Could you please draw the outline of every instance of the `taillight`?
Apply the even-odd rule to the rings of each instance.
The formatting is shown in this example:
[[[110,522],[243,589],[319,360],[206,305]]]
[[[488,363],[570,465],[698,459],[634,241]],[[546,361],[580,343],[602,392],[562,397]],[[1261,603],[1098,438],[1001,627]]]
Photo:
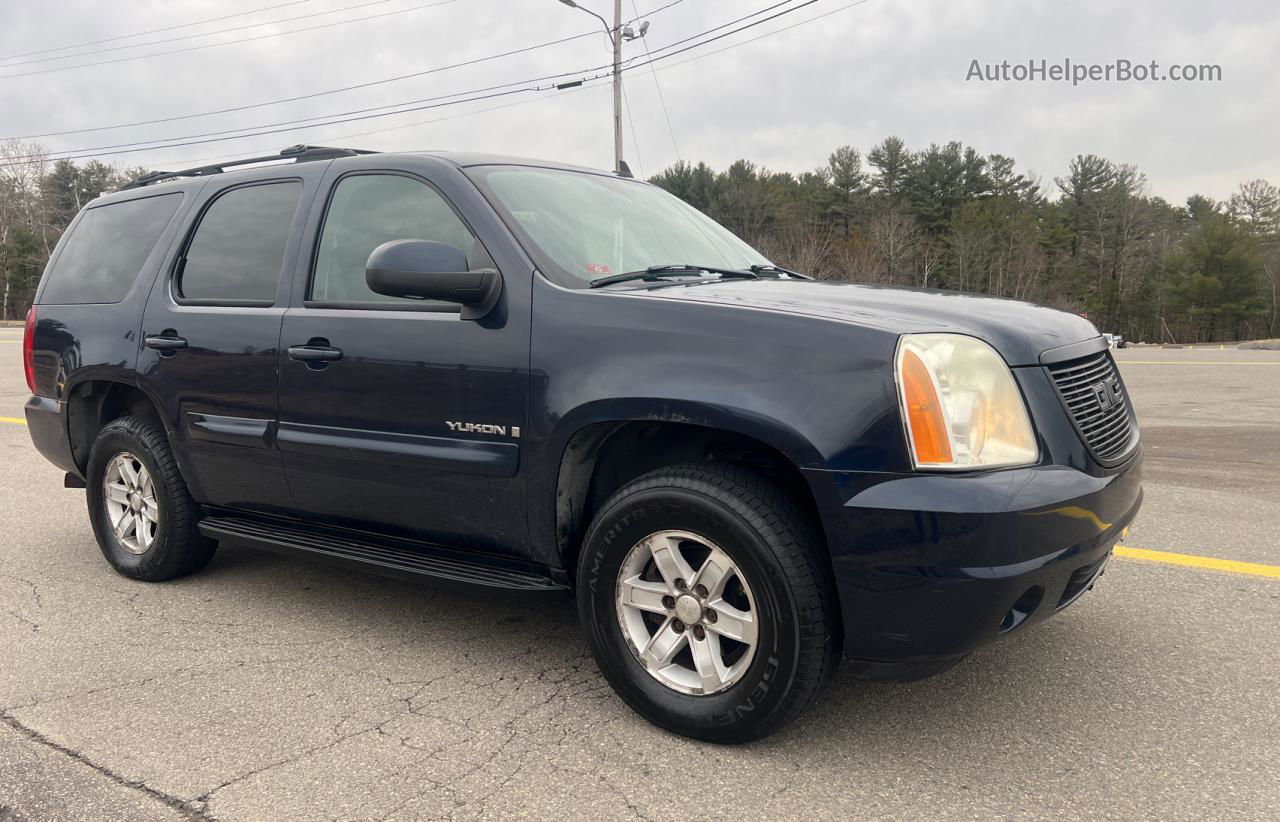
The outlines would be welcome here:
[[[33,352],[33,339],[37,316],[37,308],[33,305],[28,311],[25,322],[23,345],[23,357],[26,381],[31,394],[36,394],[36,385]]]

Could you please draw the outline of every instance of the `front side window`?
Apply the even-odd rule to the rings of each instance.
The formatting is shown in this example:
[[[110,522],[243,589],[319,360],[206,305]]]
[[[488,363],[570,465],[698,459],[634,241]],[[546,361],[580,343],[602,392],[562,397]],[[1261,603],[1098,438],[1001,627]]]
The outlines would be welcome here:
[[[302,188],[301,182],[291,181],[234,188],[219,196],[205,212],[186,251],[177,285],[177,293],[184,301],[271,304],[275,299],[285,252]]]
[[[42,300],[47,303],[73,304],[118,302],[124,298],[182,199],[181,191],[167,194],[89,208],[80,219],[49,273]]]
[[[315,269],[307,300],[324,303],[362,303],[399,304],[421,308],[425,301],[376,294],[368,287],[365,274],[367,260],[374,249],[386,242],[405,239],[427,240],[450,244],[464,252],[471,269],[493,267],[493,263],[481,245],[441,195],[425,183],[409,177],[390,174],[360,174],[343,178],[336,187],[328,208],[317,251]]]
[[[516,226],[546,274],[567,287],[581,287],[600,277],[641,270],[653,265],[692,264],[737,269],[769,262],[759,253],[710,218],[660,188],[635,181],[589,173],[526,167],[498,166],[474,170],[483,186]]]

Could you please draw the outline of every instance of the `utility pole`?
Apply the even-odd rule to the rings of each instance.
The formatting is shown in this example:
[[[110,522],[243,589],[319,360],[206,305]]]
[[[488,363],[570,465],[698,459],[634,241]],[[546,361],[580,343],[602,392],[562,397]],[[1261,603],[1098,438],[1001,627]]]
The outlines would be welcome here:
[[[625,167],[623,159],[622,95],[621,64],[622,52],[621,48],[622,40],[622,0],[614,0],[614,23],[611,33],[613,56],[613,111],[614,135],[615,172],[622,173]]]
[[[571,8],[576,8],[597,18],[601,23],[609,37],[612,50],[613,106],[613,117],[615,172],[630,177],[630,172],[623,159],[623,135],[622,114],[623,106],[621,69],[623,40],[629,41],[644,37],[650,25],[644,20],[636,31],[622,23],[622,0],[613,0],[613,23],[612,27],[601,15],[579,5],[575,0],[558,0],[563,4]]]

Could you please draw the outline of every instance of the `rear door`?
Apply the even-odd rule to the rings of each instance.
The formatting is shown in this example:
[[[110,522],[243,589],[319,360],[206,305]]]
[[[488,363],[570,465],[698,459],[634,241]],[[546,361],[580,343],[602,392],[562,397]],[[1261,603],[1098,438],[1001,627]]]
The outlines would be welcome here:
[[[277,418],[279,333],[291,282],[282,273],[293,269],[308,205],[327,163],[310,163],[235,175],[235,180],[206,186],[202,203],[176,254],[151,294],[144,316],[138,371],[142,387],[160,399],[184,474],[195,498],[203,503],[272,512],[290,512],[293,506],[274,439]]]
[[[424,239],[450,243],[464,250],[471,268],[497,267],[467,219],[427,176],[387,170],[342,171],[334,163],[310,235],[311,269],[284,320],[281,347],[280,446],[296,503],[304,515],[319,521],[500,553],[520,553],[526,542],[522,483],[518,472],[528,393],[529,321],[527,306],[513,313],[508,293],[490,315],[478,321],[461,319],[458,306],[377,295],[365,283],[365,263],[372,249],[392,239]],[[313,359],[321,349],[328,359]]]

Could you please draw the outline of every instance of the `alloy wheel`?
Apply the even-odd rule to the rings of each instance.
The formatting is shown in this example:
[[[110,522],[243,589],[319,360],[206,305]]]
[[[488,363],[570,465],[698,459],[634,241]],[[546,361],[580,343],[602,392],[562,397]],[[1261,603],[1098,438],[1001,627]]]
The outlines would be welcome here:
[[[685,694],[706,695],[726,690],[742,678],[754,658],[759,630],[755,601],[745,576],[727,553],[708,539],[689,532],[670,530],[654,533],[634,545],[622,562],[616,587],[617,617],[629,647],[649,674],[668,687]]]
[[[145,465],[134,454],[123,452],[114,456],[109,462],[103,479],[104,503],[109,523],[116,539],[125,550],[134,554],[143,554],[152,547],[158,535],[159,523],[159,510],[154,483]]]

